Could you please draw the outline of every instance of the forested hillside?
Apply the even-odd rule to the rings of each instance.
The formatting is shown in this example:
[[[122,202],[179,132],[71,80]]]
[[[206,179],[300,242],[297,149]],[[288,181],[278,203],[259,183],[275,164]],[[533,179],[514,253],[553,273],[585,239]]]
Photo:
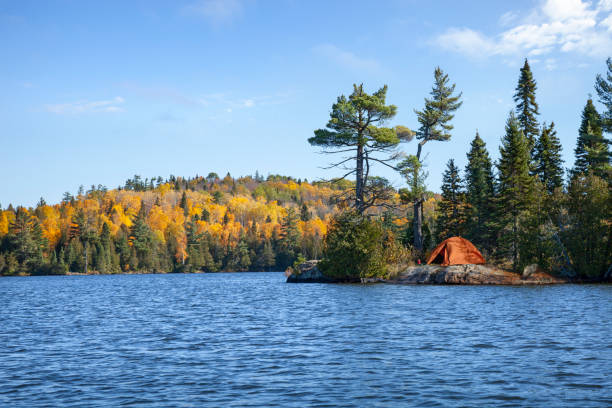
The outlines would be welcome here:
[[[74,196],[66,192],[61,204],[46,204],[42,198],[35,208],[13,207],[0,211],[0,272],[5,275],[22,274],[63,274],[68,272],[109,273],[134,272],[283,270],[300,256],[309,259],[319,259],[329,217],[339,209],[336,197],[352,184],[347,181],[332,183],[303,181],[273,174],[265,179],[259,175],[235,178],[228,174],[222,178],[212,172],[206,177],[181,178],[172,176],[167,179],[133,177],[120,188],[108,190],[102,186],[92,186],[88,191],[81,190]],[[399,229],[407,224],[405,208],[398,207],[392,218]],[[433,198],[428,204],[428,214],[433,214]],[[392,199],[399,206],[399,199],[396,193]]]

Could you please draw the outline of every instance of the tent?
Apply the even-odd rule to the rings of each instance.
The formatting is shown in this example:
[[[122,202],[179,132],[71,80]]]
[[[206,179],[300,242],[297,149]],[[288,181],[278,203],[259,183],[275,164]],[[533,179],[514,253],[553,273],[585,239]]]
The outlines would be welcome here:
[[[485,259],[475,246],[469,240],[459,237],[452,237],[445,240],[437,246],[431,254],[426,264],[438,263],[444,266],[467,264],[485,264]]]

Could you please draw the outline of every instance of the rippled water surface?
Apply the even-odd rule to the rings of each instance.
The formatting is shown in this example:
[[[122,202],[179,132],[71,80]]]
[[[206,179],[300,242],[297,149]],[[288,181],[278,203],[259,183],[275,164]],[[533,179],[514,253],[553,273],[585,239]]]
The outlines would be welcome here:
[[[612,286],[575,285],[535,287],[423,286],[286,284],[282,273],[246,273],[238,274],[81,276],[10,278],[0,279],[0,406],[8,406],[292,406],[570,406],[575,407],[612,406]]]

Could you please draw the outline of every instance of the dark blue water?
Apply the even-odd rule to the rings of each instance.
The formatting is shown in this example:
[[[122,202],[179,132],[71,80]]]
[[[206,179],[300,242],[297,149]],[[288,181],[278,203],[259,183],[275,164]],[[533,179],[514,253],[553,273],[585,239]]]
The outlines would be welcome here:
[[[297,406],[488,406],[573,407],[612,406],[612,286],[491,287],[285,284],[282,273],[248,273],[240,274],[90,276],[0,278],[0,406],[8,406]]]

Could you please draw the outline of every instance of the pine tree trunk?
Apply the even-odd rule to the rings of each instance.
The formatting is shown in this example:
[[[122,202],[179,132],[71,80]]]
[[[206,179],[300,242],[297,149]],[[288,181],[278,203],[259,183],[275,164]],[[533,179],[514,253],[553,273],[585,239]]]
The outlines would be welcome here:
[[[419,252],[423,251],[422,221],[422,206],[423,202],[422,199],[418,199],[414,202],[413,207],[414,220],[413,223],[413,245],[415,249]]]
[[[356,166],[356,198],[355,206],[357,210],[360,214],[364,212],[363,187],[363,182],[364,184],[363,175],[363,166],[364,158],[363,145],[359,144],[357,149]]]
[[[414,217],[413,228],[413,246],[419,253],[423,251],[423,237],[422,233],[423,213],[423,199],[419,197],[415,201],[413,205],[413,213]],[[417,153],[417,159],[420,163],[420,157],[422,152],[422,148],[428,139],[428,130],[426,130],[426,135],[424,139],[418,144]]]

